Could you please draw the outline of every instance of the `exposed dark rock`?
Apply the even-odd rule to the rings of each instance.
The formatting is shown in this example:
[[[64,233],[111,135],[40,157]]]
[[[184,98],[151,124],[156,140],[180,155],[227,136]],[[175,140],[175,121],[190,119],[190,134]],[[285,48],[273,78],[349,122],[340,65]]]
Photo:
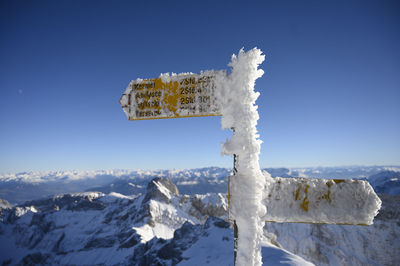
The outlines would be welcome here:
[[[176,195],[179,195],[179,193],[178,189],[174,183],[168,178],[164,178],[158,177],[156,178],[155,178],[148,184],[147,189],[154,186],[155,181],[156,182],[162,185],[167,188],[170,192]]]
[[[172,260],[174,264],[175,264],[181,260],[182,259],[181,257],[182,251],[178,248],[175,246],[173,242],[171,242],[161,247],[163,248],[159,249],[157,253],[158,257],[164,260]]]
[[[156,221],[155,223],[154,219],[150,218],[149,219],[148,218],[146,222],[149,226],[154,227],[156,225]]]
[[[57,211],[60,209],[64,209],[74,211],[100,210],[102,210],[105,208],[105,204],[103,202],[99,201],[95,198],[93,199],[90,195],[84,194],[80,194],[76,195],[72,194],[64,194],[55,197],[46,199],[29,201],[25,203],[17,206],[24,207],[35,206],[36,209],[42,212],[46,212]]]
[[[12,208],[11,204],[6,200],[2,199],[0,199],[0,211],[3,209],[8,209]]]
[[[394,195],[380,194],[378,195],[382,202],[382,206],[378,214],[378,215],[374,218],[378,220],[389,221],[400,221],[400,210],[399,205],[400,199],[400,195]]]
[[[127,219],[129,217],[129,213],[127,213],[121,216],[117,217],[118,220],[123,220],[123,221]]]
[[[136,245],[140,242],[140,237],[137,235],[135,230],[130,230],[128,231],[122,232],[117,235],[117,236],[119,243],[120,243],[119,248],[130,248]]]
[[[8,260],[3,261],[2,266],[4,266],[11,265],[12,261],[12,259],[8,259]]]
[[[201,220],[205,217],[220,217],[226,214],[227,212],[226,208],[223,206],[213,205],[209,203],[208,205],[204,204],[199,196],[196,195],[191,198],[191,203],[193,208],[189,210],[190,214]]]
[[[138,235],[133,235],[133,236],[119,246],[119,248],[130,248],[136,245],[140,242],[140,237],[139,239]]]
[[[48,260],[50,257],[50,255],[48,254],[42,254],[41,252],[37,252],[28,255],[24,257],[18,265],[30,265],[34,266],[39,265],[49,265]]]
[[[134,229],[128,231],[124,231],[117,234],[117,236],[119,243],[123,243],[124,242],[128,239],[137,232],[135,231],[137,230],[132,230]]]
[[[195,233],[197,229],[201,227],[201,225],[194,225],[189,222],[185,222],[182,226],[182,227],[176,230],[175,230],[173,239],[176,241],[178,240],[185,239],[194,239],[198,236]]]
[[[162,202],[169,204],[170,202],[170,194],[179,195],[179,192],[177,188],[170,179],[158,177],[151,180],[148,185],[146,189],[146,193],[143,197],[140,208],[136,213],[134,220],[136,222],[143,221],[151,226],[155,226],[155,221],[151,218],[150,208],[149,204],[150,200],[154,200]]]
[[[145,197],[144,196],[143,202],[145,203],[152,199],[158,200],[169,204],[170,200],[168,196],[161,190],[160,186],[163,187],[172,194],[179,195],[179,192],[176,186],[172,182],[170,179],[166,178],[157,177],[150,181],[148,185],[147,185]]]
[[[104,224],[108,224],[113,220],[114,216],[117,216],[119,212],[119,210],[115,209],[117,210],[114,210],[110,212],[108,212],[105,216],[104,220],[103,221]]]
[[[187,202],[190,200],[190,196],[188,195],[182,195],[182,196],[179,202],[182,204],[186,203]]]
[[[134,218],[134,222],[146,222],[147,219],[150,219],[151,216],[149,202],[143,202],[142,200],[142,203],[139,209],[136,213]]]
[[[49,232],[54,225],[54,224],[55,223],[46,221],[45,214],[41,213],[35,213],[33,215],[29,226],[33,227],[34,226],[43,233],[45,234]]]
[[[207,228],[209,228],[211,225],[212,224],[217,227],[222,228],[229,228],[231,224],[221,219],[215,217],[211,217],[206,221],[205,226]]]
[[[31,249],[35,248],[37,245],[43,238],[46,234],[54,228],[54,223],[47,221],[44,214],[36,213],[32,217],[31,221],[28,227],[24,227],[20,225],[15,226],[13,231],[17,234],[24,236],[18,240],[20,240],[20,244],[27,247]]]
[[[59,239],[57,241],[55,245],[54,246],[52,251],[58,253],[56,252],[60,252],[59,250],[61,242],[63,241],[65,237],[65,233],[63,232]]]
[[[116,240],[113,236],[106,236],[108,237],[100,238],[95,238],[88,241],[84,248],[84,250],[88,250],[96,248],[107,248],[111,247],[115,244]]]
[[[142,244],[136,247],[134,254],[132,257],[132,264],[137,265],[175,265],[183,260],[182,253],[193,245],[200,237],[208,234],[207,230],[213,226],[216,226],[222,228],[228,228],[230,224],[218,218],[210,217],[204,225],[194,225],[188,222],[184,223],[181,228],[175,230],[173,238],[169,240],[159,239],[155,238],[145,244]],[[227,239],[228,242],[231,239]]]

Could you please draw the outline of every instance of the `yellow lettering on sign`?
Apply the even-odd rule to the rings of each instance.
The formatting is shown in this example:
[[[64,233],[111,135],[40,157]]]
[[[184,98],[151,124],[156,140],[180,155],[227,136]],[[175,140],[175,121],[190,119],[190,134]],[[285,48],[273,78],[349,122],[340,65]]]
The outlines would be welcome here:
[[[128,116],[129,120],[155,119],[166,118],[213,116],[220,115],[213,92],[214,88],[213,80],[213,76],[203,76],[195,74],[191,74],[176,78],[171,81],[165,83],[161,78],[147,79],[140,81],[132,81],[121,99],[121,104]]]
[[[171,111],[177,116],[179,116],[177,112],[178,101],[179,97],[178,92],[177,94],[179,83],[177,82],[173,82],[163,83],[160,78],[156,79],[155,80],[156,87],[160,87],[164,92],[164,97],[163,102],[167,109]]]

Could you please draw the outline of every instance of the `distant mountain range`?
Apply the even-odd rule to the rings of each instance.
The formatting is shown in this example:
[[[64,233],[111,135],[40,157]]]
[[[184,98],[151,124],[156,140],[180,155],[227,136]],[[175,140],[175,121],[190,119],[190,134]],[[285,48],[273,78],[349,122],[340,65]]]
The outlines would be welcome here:
[[[126,195],[133,195],[145,192],[145,188],[148,182],[155,177],[166,177],[173,181],[182,193],[191,195],[195,194],[216,193],[227,193],[227,179],[232,169],[213,167],[184,170],[131,171],[127,170],[73,171],[47,172],[28,172],[12,174],[0,174],[0,198],[8,200],[12,204],[23,203],[29,200],[37,199],[63,193],[73,193],[87,191],[97,191],[105,193],[116,192]],[[378,193],[398,194],[400,186],[398,176],[400,172],[400,167],[394,166],[355,166],[353,167],[328,167],[306,168],[269,168],[263,169],[275,177],[308,177],[312,178],[361,179],[369,180]]]

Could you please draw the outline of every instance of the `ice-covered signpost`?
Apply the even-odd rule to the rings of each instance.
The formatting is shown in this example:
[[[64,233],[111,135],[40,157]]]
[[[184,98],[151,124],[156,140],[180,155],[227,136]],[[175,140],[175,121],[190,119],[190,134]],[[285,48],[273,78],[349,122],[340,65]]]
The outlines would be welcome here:
[[[222,128],[235,130],[233,136],[222,145],[222,154],[234,156],[235,162],[233,174],[230,178],[228,195],[231,221],[235,224],[235,231],[238,235],[235,261],[236,265],[261,265],[261,242],[263,235],[263,226],[265,221],[341,224],[371,224],[380,207],[381,202],[367,181],[288,178],[271,178],[268,173],[262,173],[258,161],[261,141],[258,137],[256,126],[259,117],[255,102],[260,94],[254,91],[255,80],[263,75],[263,71],[257,67],[263,62],[265,57],[259,49],[255,48],[247,52],[240,50],[237,56],[233,55],[230,64],[231,72],[228,76],[227,71],[206,71],[199,74],[186,73],[177,75],[162,74],[159,78],[131,81],[121,98],[120,102],[129,120],[154,119],[222,115]]]

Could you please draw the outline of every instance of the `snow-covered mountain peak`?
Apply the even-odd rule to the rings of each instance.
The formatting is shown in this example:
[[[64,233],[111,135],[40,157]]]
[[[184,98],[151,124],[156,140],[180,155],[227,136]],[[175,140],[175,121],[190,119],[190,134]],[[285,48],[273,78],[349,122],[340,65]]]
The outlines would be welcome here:
[[[173,195],[179,195],[179,193],[178,189],[175,184],[172,183],[170,179],[161,177],[159,177],[152,179],[148,184],[146,189],[146,193],[144,198],[144,202],[146,202],[150,200],[150,199],[154,199],[158,200],[162,202],[169,203]]]
[[[225,196],[221,194],[191,195],[180,195],[178,189],[170,179],[158,177],[150,181],[146,189],[146,193],[141,198],[141,202],[136,219],[136,226],[132,228],[140,235],[142,242],[146,242],[155,237],[159,238],[168,239],[172,238],[175,230],[179,228],[186,222],[194,224],[204,223],[209,216],[227,217],[227,208]]]

